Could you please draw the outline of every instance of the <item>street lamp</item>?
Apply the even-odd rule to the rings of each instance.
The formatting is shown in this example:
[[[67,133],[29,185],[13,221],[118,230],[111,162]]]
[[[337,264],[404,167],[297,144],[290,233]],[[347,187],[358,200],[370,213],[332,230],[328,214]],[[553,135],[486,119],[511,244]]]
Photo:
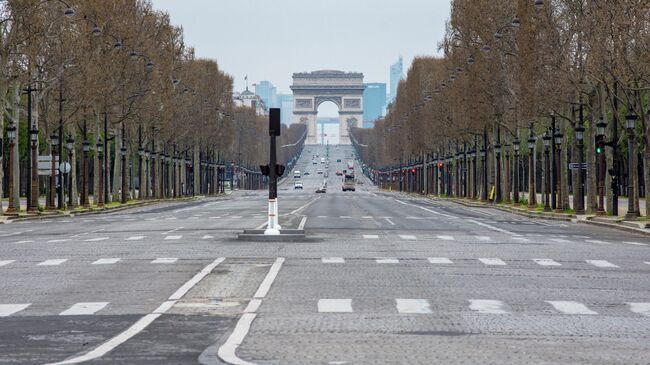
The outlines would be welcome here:
[[[628,210],[626,214],[626,219],[634,219],[640,216],[639,211],[636,211],[634,184],[634,169],[636,168],[635,143],[635,131],[636,121],[638,117],[632,108],[628,106],[628,113],[625,117],[626,121],[626,129],[628,136],[628,183],[627,181],[628,189]]]
[[[98,189],[98,195],[97,199],[98,203],[98,207],[104,207],[104,182],[103,175],[104,171],[103,166],[103,145],[101,142],[97,142],[96,146],[96,150],[98,153],[98,161],[99,165],[98,172],[99,176],[98,177],[99,184]]]
[[[33,128],[30,130],[31,152],[31,159],[32,163],[31,174],[31,191],[30,196],[31,200],[28,211],[34,213],[38,212],[39,203],[38,200],[38,169],[37,165],[38,153],[38,137],[39,133],[37,128]]]
[[[596,124],[597,131],[596,142],[596,146],[598,157],[598,162],[599,166],[598,171],[598,202],[597,215],[606,215],[604,204],[605,177],[606,171],[606,158],[604,153],[606,128],[607,124],[602,116],[601,116]]]
[[[495,202],[501,202],[501,148],[502,146],[498,140],[494,148],[496,157],[496,165],[495,198]]]
[[[50,189],[48,205],[52,210],[56,209],[54,200],[56,196],[57,191],[56,186],[56,170],[57,154],[59,143],[59,136],[55,134],[50,136],[51,142],[51,152],[52,156],[51,163]]]
[[[9,200],[8,207],[6,213],[9,214],[17,214],[19,209],[17,209],[16,204],[21,204],[15,201],[14,192],[15,187],[14,184],[14,146],[16,141],[17,135],[16,127],[12,119],[7,128],[7,136],[9,140],[10,144],[9,165],[8,181],[9,185]]]
[[[545,163],[546,167],[545,176],[545,201],[544,212],[550,212],[551,208],[549,204],[550,188],[551,182],[550,175],[550,151],[551,141],[552,137],[549,134],[547,130],[543,138],[544,149],[545,155]]]
[[[483,201],[487,201],[488,196],[487,187],[487,170],[486,159],[487,151],[484,144],[484,148],[482,148],[480,152],[482,165],[483,172],[482,181],[483,179],[482,198]]]
[[[146,192],[144,196],[143,195],[143,190],[145,190],[143,187],[145,186],[144,181],[145,177],[143,173],[143,163],[146,155],[145,150],[141,145],[138,149],[138,176],[139,192],[138,197],[141,201],[145,196],[146,198]]]
[[[126,158],[127,151],[126,147],[122,146],[120,150],[121,159],[122,163],[122,174],[121,179],[122,177],[121,201],[122,205],[127,203],[127,196],[126,192],[127,188],[127,184],[126,173],[127,173]]]
[[[83,157],[83,179],[84,177],[83,186],[83,207],[87,209],[90,208],[89,193],[89,172],[90,172],[88,155],[90,151],[90,143],[85,137],[82,143]]]
[[[72,160],[72,156],[74,147],[74,140],[72,136],[73,135],[69,135],[67,141],[66,139],[66,143],[65,147],[68,152],[68,160],[71,165]],[[63,184],[65,185],[63,186],[68,185],[68,204],[70,210],[73,206],[73,202],[72,185],[71,179],[70,179],[67,184]],[[62,192],[64,189],[64,187],[62,187]],[[60,173],[62,173],[61,170]],[[72,165],[71,168],[72,170]],[[83,201],[83,196],[82,199]]]
[[[556,185],[557,199],[556,212],[560,213],[563,211],[562,194],[562,175],[561,146],[563,139],[563,135],[558,127],[554,136],[554,140],[556,147],[557,152],[556,165]]]
[[[533,129],[531,123],[529,139],[527,140],[529,153],[528,174],[529,185],[528,188],[528,209],[534,209],[536,205],[535,170],[535,153],[536,139],[533,134]]]
[[[582,119],[575,129],[575,133],[577,141],[578,155],[578,179],[577,188],[574,194],[578,195],[577,205],[575,208],[576,214],[584,214],[584,190],[583,186],[584,182],[582,169],[582,165],[584,160],[584,133],[585,129],[583,125],[582,124]]]
[[[519,206],[519,161],[520,141],[518,137],[515,137],[513,144],[514,153],[515,157],[514,164],[514,181],[513,183],[514,187],[513,192],[514,190],[514,204]]]

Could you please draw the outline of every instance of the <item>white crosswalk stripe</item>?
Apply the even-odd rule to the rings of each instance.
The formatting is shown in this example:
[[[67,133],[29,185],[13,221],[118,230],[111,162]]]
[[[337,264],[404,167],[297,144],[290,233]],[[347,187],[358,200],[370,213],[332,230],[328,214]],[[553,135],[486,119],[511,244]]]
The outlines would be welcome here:
[[[344,258],[340,257],[327,257],[321,259],[323,263],[345,263],[345,262]]]
[[[167,264],[174,263],[179,259],[177,258],[158,258],[154,260],[150,263],[157,264]]]
[[[438,235],[437,238],[441,240],[452,241],[450,240],[454,240],[456,239],[452,236],[446,235]]]
[[[97,238],[86,239],[85,242],[95,242],[107,240],[110,238],[108,237],[95,237]]]
[[[413,235],[399,235],[400,238],[404,240],[414,240],[417,238]]]
[[[628,303],[632,312],[640,314],[647,317],[650,317],[650,303],[646,302],[644,303]]]
[[[481,313],[490,314],[505,314],[509,312],[504,309],[504,302],[497,300],[475,299],[470,299],[470,309],[477,312]]]
[[[69,260],[67,259],[48,259],[50,260],[46,260],[37,264],[37,266],[57,266]]]
[[[142,240],[146,237],[142,236],[132,236],[125,239],[127,241],[133,241]]]
[[[182,238],[182,235],[169,235],[165,237],[165,240],[178,240]]]
[[[0,260],[0,267],[8,265],[16,261],[14,260]]]
[[[66,310],[58,314],[62,316],[81,315],[91,315],[101,310],[109,304],[109,302],[82,302],[80,303],[76,303]]]
[[[349,313],[353,312],[352,307],[352,299],[320,299],[318,302],[318,312],[323,313]]]
[[[114,264],[120,261],[120,258],[106,258],[102,259],[99,259],[91,263],[94,265],[105,265]]]
[[[433,264],[453,264],[453,263],[449,258],[443,257],[432,257],[428,258],[428,261]]]
[[[482,262],[484,264],[490,266],[503,266],[507,264],[502,260],[498,258],[479,258],[478,260]]]
[[[552,305],[556,310],[561,312],[565,314],[573,314],[594,315],[598,313],[590,309],[585,305],[581,303],[573,301],[545,301]]]
[[[395,299],[398,312],[405,314],[428,314],[432,313],[429,302],[424,299]]]
[[[618,268],[620,267],[616,265],[609,262],[605,260],[586,260],[586,262],[594,266],[602,268]]]
[[[533,259],[533,261],[542,266],[561,266],[561,264],[554,260],[550,259]]]
[[[380,237],[377,235],[363,235],[363,238],[366,239],[377,239]]]
[[[377,258],[376,261],[377,263],[384,264],[395,264],[399,263],[399,260],[396,258]]]
[[[11,315],[21,311],[25,309],[31,305],[31,303],[26,303],[28,304],[0,304],[0,317],[7,317]]]
[[[636,242],[624,241],[625,244],[640,246],[648,246],[648,244],[639,242]]]

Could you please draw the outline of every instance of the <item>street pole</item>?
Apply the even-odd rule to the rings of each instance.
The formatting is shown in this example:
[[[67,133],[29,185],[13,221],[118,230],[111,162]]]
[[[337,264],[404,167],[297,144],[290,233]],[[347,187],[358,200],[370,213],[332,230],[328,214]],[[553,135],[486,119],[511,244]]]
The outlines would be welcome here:
[[[556,156],[555,151],[555,144],[553,140],[555,133],[556,128],[555,124],[556,124],[555,116],[553,114],[552,118],[551,131],[550,136],[551,140],[550,151],[552,160],[551,162],[551,166],[553,170],[551,174],[551,179],[550,183],[551,187],[551,209],[556,209],[557,205],[556,196],[556,185],[557,173],[555,167],[556,167],[555,160]]]
[[[556,208],[556,213],[562,213],[564,209],[562,195],[562,185],[561,181],[562,171],[562,161],[561,157],[562,145],[561,147],[562,141],[563,136],[558,127],[558,129],[554,136],[554,141],[557,146],[556,172],[557,173],[556,180],[557,203]]]
[[[104,152],[103,157],[103,168],[102,172],[103,178],[103,189],[99,189],[103,191],[103,203],[109,202],[109,190],[110,190],[108,173],[109,163],[108,155],[110,154],[110,150],[108,144],[108,115],[106,110],[104,113],[104,141],[103,148]]]
[[[536,184],[535,177],[536,179],[535,168],[535,150],[536,140],[533,133],[533,126],[531,122],[530,129],[530,134],[528,140],[528,151],[529,149],[528,162],[528,209],[535,209],[536,205]]]
[[[550,164],[551,166],[550,159],[550,147],[552,138],[548,134],[548,130],[543,138],[544,145],[545,159],[545,201],[544,212],[551,212],[551,207],[549,204],[549,198],[551,187],[551,179]]]
[[[98,162],[99,166],[98,171],[99,174],[98,179],[99,183],[98,190],[98,202],[97,204],[99,208],[104,207],[104,183],[103,176],[104,172],[103,165],[103,144],[99,141],[96,146],[96,150],[98,153]]]
[[[582,166],[584,159],[584,131],[585,129],[583,125],[583,108],[581,103],[580,107],[579,116],[580,120],[575,130],[576,137],[577,141],[578,155],[578,179],[577,186],[574,192],[577,196],[576,205],[575,210],[576,214],[582,215],[585,214],[584,193],[584,180],[583,175]]]
[[[269,180],[270,178],[269,191],[268,218],[267,228],[264,233],[266,235],[280,235],[280,228],[278,222],[277,182],[277,155],[276,137],[280,135],[281,130],[280,117],[280,109],[276,108],[270,108],[269,124],[270,146],[270,158],[268,168]]]
[[[626,215],[626,219],[637,219],[640,215],[638,211],[636,211],[636,206],[635,202],[636,198],[634,188],[634,169],[636,168],[635,143],[635,129],[637,116],[634,112],[631,106],[628,105],[628,113],[626,116],[626,127],[628,138],[628,177],[627,181],[628,201],[628,209]]]
[[[120,150],[122,163],[121,170],[121,203],[126,205],[127,201],[127,181],[126,176],[127,172],[126,159],[126,154],[127,150],[125,146],[125,125],[126,124],[122,123],[122,146]]]
[[[9,196],[8,207],[6,211],[7,214],[18,214],[20,207],[20,201],[16,202],[15,200],[14,193],[15,185],[13,180],[14,178],[14,149],[15,143],[17,136],[17,132],[13,120],[11,120],[7,129],[7,134],[10,142],[9,149],[8,179],[9,189]],[[18,208],[15,206],[18,205]]]

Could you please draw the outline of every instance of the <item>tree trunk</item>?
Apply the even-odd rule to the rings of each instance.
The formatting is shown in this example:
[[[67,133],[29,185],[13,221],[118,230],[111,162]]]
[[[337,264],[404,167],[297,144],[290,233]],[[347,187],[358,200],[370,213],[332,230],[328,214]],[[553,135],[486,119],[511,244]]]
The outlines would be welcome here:
[[[20,156],[19,150],[20,135],[19,137],[20,125],[20,98],[21,88],[18,81],[13,81],[10,87],[10,107],[11,113],[10,117],[13,122],[16,129],[16,140],[13,147],[13,158],[11,175],[12,181],[8,182],[13,185],[13,198],[16,205],[16,208],[19,212],[21,208],[20,203],[20,175],[19,162]]]
[[[120,192],[122,185],[122,178],[121,174],[122,170],[122,162],[121,158],[120,151],[122,147],[122,136],[121,129],[118,125],[115,132],[115,144],[114,157],[115,161],[114,163],[113,180],[112,191],[113,201],[120,201]]]
[[[586,195],[585,209],[586,213],[591,214],[597,210],[598,201],[597,176],[597,171],[595,147],[596,127],[596,118],[594,113],[596,101],[592,94],[591,96],[590,94],[588,114],[589,126],[585,132],[585,143],[586,151],[584,155],[587,166],[585,187]]]

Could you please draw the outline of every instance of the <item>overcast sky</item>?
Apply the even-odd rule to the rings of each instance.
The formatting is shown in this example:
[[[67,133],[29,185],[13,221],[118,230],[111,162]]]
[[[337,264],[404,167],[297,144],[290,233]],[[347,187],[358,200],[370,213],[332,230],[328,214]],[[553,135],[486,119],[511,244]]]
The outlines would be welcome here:
[[[186,44],[195,47],[197,56],[217,60],[221,68],[234,77],[236,92],[245,88],[244,76],[248,75],[249,84],[269,79],[282,93],[290,93],[291,73],[324,69],[363,72],[366,82],[389,82],[389,67],[401,54],[404,58],[404,72],[406,73],[414,56],[437,54],[437,44],[443,37],[446,19],[449,15],[449,0],[153,0],[154,8],[170,12],[172,23],[183,26]]]

